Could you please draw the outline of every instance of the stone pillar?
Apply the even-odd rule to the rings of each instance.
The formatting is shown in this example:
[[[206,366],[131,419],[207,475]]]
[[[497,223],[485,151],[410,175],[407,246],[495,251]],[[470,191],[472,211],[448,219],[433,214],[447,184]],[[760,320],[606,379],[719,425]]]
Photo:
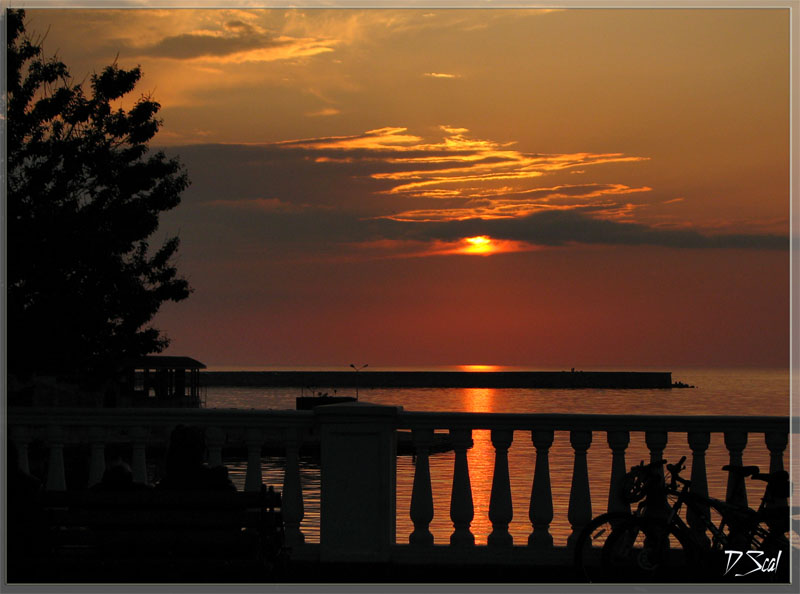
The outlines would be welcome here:
[[[106,429],[99,427],[89,427],[90,455],[90,460],[88,486],[90,487],[102,481],[105,469],[105,449]]]
[[[512,442],[513,436],[513,430],[491,430],[491,441],[495,448],[495,461],[489,511],[489,516],[493,529],[487,540],[487,546],[513,547],[513,538],[507,529],[513,517],[513,512],[508,463],[508,450]]]
[[[573,472],[568,510],[568,519],[572,527],[572,531],[568,538],[567,545],[570,549],[574,548],[575,541],[583,527],[592,520],[592,510],[587,460],[587,451],[591,445],[592,437],[592,431],[572,430],[570,434],[570,442],[574,451],[574,457]]]
[[[53,425],[48,427],[47,438],[49,452],[49,456],[46,485],[46,490],[57,491],[66,491],[66,485],[64,459],[64,432],[61,426]]]
[[[770,463],[769,472],[771,473],[784,470],[784,464],[783,460],[784,452],[788,444],[788,434],[784,432],[767,432],[765,435],[765,442],[770,452]],[[788,498],[776,498],[776,505],[788,505]]]
[[[472,429],[451,429],[450,433],[455,455],[453,481],[451,490],[450,511],[450,517],[454,527],[454,531],[450,537],[450,546],[474,546],[475,540],[470,528],[471,523],[474,517],[474,510],[467,454],[467,450],[473,446]]]
[[[133,427],[130,432],[132,445],[132,469],[134,481],[143,483],[147,483],[146,451],[146,447],[149,431],[147,427]]]
[[[19,468],[26,473],[30,473],[28,446],[31,440],[31,435],[29,427],[23,426],[14,426],[9,428],[10,435],[17,447],[18,460],[17,461]]]
[[[252,427],[245,430],[245,441],[247,449],[247,467],[245,479],[245,491],[249,491],[256,492],[260,491],[262,482],[261,451],[263,443],[263,433],[261,429]]]
[[[770,452],[770,462],[769,471],[770,473],[784,470],[784,463],[783,459],[785,450],[788,444],[788,434],[784,432],[767,432],[765,435],[765,442]]]
[[[646,431],[645,434],[646,445],[650,451],[650,463],[657,462],[663,459],[663,453],[668,441],[668,435],[666,431],[653,431]]]
[[[724,433],[724,442],[729,452],[729,466],[743,466],[743,451],[746,446],[748,437],[746,432],[731,431]],[[729,472],[726,493],[726,502],[747,506],[747,496],[744,478],[739,474]]]
[[[434,511],[429,461],[430,448],[434,440],[434,429],[413,429],[412,437],[416,452],[415,470],[410,509],[410,516],[414,525],[414,530],[409,537],[409,543],[413,545],[421,545],[425,546],[434,544],[434,537],[428,528],[434,516]]]
[[[396,533],[396,417],[402,407],[382,406],[364,402],[350,402],[316,407],[313,412],[321,430],[321,495],[320,562],[347,561],[380,562],[389,560]]]
[[[623,481],[627,471],[625,461],[625,451],[629,444],[630,439],[630,435],[629,431],[609,431],[607,434],[607,441],[609,446],[612,451],[612,462],[607,511],[612,512],[630,512],[630,504],[623,499],[621,491]]]
[[[286,464],[284,474],[282,501],[282,513],[285,525],[285,537],[286,543],[289,547],[303,545],[306,541],[300,527],[304,514],[304,507],[299,460],[299,451],[301,440],[300,430],[295,427],[286,427],[284,434],[286,453]]]
[[[553,502],[549,466],[549,450],[554,440],[554,431],[546,429],[532,430],[532,441],[536,449],[536,461],[529,508],[529,519],[532,525],[532,531],[528,539],[528,545],[538,549],[552,549],[554,540],[549,532],[549,526],[553,519]]]
[[[687,434],[688,443],[692,451],[691,486],[691,492],[704,497],[708,497],[707,471],[705,457],[710,441],[710,433],[705,431],[694,431]],[[710,513],[710,507],[698,500],[695,506],[687,508],[686,516],[690,526],[702,543],[708,543],[708,537],[706,533],[706,519]]]

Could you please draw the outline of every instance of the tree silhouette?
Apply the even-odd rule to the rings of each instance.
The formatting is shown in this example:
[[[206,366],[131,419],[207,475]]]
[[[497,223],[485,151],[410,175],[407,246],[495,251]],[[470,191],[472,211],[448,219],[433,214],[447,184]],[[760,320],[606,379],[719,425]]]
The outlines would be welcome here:
[[[7,15],[7,295],[7,352],[9,373],[21,378],[33,374],[104,378],[126,359],[162,350],[169,341],[149,324],[163,302],[184,300],[191,292],[187,281],[179,277],[171,261],[179,244],[177,237],[168,238],[159,249],[151,249],[147,239],[157,230],[160,213],[176,207],[189,180],[180,162],[149,151],[148,144],[162,123],[155,117],[161,105],[143,95],[126,111],[117,105],[140,80],[140,69],[123,70],[114,63],[91,77],[88,91],[71,79],[67,66],[55,57],[44,58],[41,42],[26,34],[23,10],[8,10]]]

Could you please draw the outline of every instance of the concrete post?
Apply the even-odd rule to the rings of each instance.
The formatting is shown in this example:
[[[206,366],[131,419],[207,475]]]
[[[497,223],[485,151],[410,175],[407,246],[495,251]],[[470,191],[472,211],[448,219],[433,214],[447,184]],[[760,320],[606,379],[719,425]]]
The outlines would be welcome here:
[[[529,519],[532,525],[532,531],[528,538],[528,545],[540,549],[551,549],[553,545],[553,538],[549,531],[549,526],[553,519],[553,503],[549,465],[549,450],[554,440],[554,431],[547,429],[533,429],[531,437],[536,450],[536,457],[529,509]]]
[[[706,451],[710,443],[710,433],[706,431],[692,431],[687,434],[688,443],[692,451],[691,486],[691,491],[701,497],[708,497],[708,489],[706,463]],[[701,542],[708,543],[708,538],[706,534],[706,526],[705,517],[710,515],[710,507],[698,500],[694,506],[687,508],[686,515],[688,523]]]
[[[724,434],[724,442],[729,452],[729,466],[743,466],[743,451],[746,446],[748,438],[747,432],[739,431],[726,431]],[[726,502],[746,506],[748,505],[746,487],[744,477],[729,471],[728,476],[726,495]]]
[[[629,444],[630,439],[630,435],[628,431],[609,431],[607,434],[607,442],[612,451],[612,465],[607,508],[608,512],[630,512],[630,504],[623,499],[621,494],[622,484],[626,474],[625,451]]]
[[[107,430],[102,427],[89,427],[90,456],[89,474],[88,485],[90,487],[101,482],[105,471],[105,442]]]
[[[771,473],[784,470],[784,464],[783,460],[784,452],[788,444],[788,434],[783,432],[765,432],[765,441],[770,453],[770,463],[769,472]],[[778,505],[788,505],[788,498],[778,498],[775,503]]]
[[[396,533],[396,417],[402,407],[384,406],[363,402],[350,402],[316,407],[314,413],[321,430],[321,491],[320,560],[324,562],[341,561],[381,562],[389,560]]]
[[[261,453],[263,442],[263,433],[260,428],[251,427],[245,430],[245,441],[247,448],[247,453],[248,459],[245,480],[245,491],[256,492],[260,490],[262,482]]]
[[[472,429],[449,429],[455,455],[454,464],[453,481],[451,490],[450,511],[450,517],[454,526],[454,530],[450,537],[450,546],[461,546],[470,547],[475,545],[475,539],[470,527],[474,517],[474,509],[468,463],[467,450],[473,446]]]
[[[149,432],[149,427],[133,427],[130,433],[132,445],[132,469],[134,481],[143,483],[147,483],[146,448]]]
[[[282,501],[282,510],[285,526],[285,536],[286,544],[290,547],[304,545],[305,537],[301,529],[301,523],[304,516],[304,505],[299,460],[299,450],[302,437],[299,429],[295,427],[287,427],[284,431],[284,439],[286,450],[286,462],[284,474]]]
[[[428,528],[434,516],[434,510],[429,461],[430,448],[434,440],[434,429],[423,428],[425,429],[413,429],[412,434],[413,443],[416,449],[416,460],[410,509],[410,516],[414,525],[414,530],[409,537],[409,544],[414,545],[430,545],[434,544],[434,537]]]
[[[54,425],[48,426],[47,436],[47,440],[49,448],[49,459],[47,471],[46,489],[53,491],[66,491],[66,486],[64,456],[64,431],[62,426]]]
[[[490,501],[489,516],[493,529],[487,540],[488,546],[513,547],[513,539],[507,528],[513,518],[513,510],[508,463],[508,451],[513,439],[513,430],[491,430],[491,441],[495,448],[495,461]]]
[[[568,509],[568,519],[572,527],[572,531],[567,539],[567,545],[570,549],[574,549],[575,541],[583,527],[592,520],[592,511],[587,459],[587,452],[592,442],[592,431],[572,430],[570,434],[570,442],[574,451],[573,472]]]

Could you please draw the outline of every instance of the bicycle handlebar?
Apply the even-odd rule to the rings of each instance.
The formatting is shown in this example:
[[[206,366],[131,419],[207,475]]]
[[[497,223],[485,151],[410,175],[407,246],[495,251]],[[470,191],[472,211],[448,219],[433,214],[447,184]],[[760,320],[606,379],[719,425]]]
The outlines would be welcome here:
[[[667,470],[672,474],[677,474],[685,468],[684,463],[686,459],[686,456],[682,456],[679,461],[675,464],[667,464]]]
[[[676,482],[683,484],[687,484],[687,481],[679,476],[680,472],[685,468],[684,463],[686,459],[686,456],[682,456],[676,464],[667,464],[667,469],[670,473],[671,477],[671,481],[670,483],[673,487]]]
[[[722,466],[722,470],[745,477],[751,476],[755,476],[760,474],[760,470],[758,466],[750,466],[728,465]]]

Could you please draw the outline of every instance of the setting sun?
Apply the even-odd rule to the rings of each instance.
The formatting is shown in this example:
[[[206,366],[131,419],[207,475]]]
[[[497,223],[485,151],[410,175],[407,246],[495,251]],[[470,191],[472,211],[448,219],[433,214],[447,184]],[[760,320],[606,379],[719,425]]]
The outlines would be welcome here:
[[[489,236],[477,236],[475,237],[465,238],[464,241],[468,245],[463,249],[463,253],[487,255],[496,251],[496,248]]]
[[[459,371],[472,372],[493,372],[500,371],[501,367],[497,365],[487,364],[466,364],[458,366]]]

